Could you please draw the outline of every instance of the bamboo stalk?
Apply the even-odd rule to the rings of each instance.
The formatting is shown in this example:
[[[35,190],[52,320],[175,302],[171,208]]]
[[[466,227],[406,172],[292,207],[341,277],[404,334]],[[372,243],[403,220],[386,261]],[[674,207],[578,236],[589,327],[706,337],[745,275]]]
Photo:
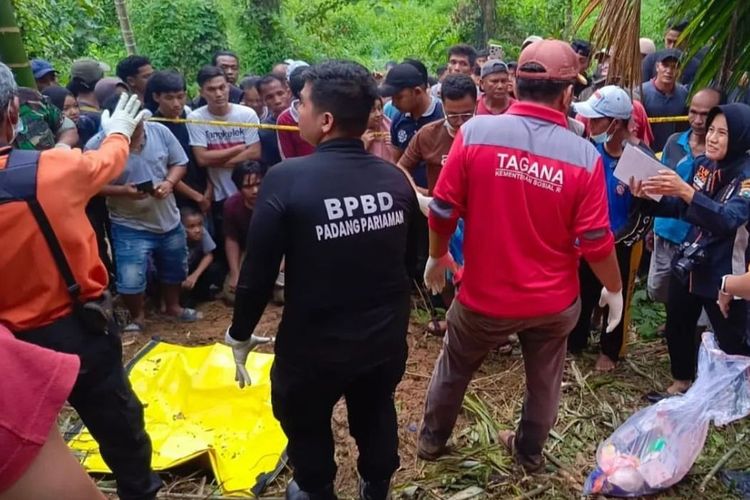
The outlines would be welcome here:
[[[28,59],[21,36],[21,33],[16,21],[15,12],[11,0],[0,0],[0,61],[4,62],[13,72],[16,82],[19,86],[23,86],[36,89],[36,83],[30,68]]]
[[[121,31],[127,54],[132,55],[136,55],[136,47],[133,33],[130,26],[130,23],[125,0],[114,0],[114,3]]]

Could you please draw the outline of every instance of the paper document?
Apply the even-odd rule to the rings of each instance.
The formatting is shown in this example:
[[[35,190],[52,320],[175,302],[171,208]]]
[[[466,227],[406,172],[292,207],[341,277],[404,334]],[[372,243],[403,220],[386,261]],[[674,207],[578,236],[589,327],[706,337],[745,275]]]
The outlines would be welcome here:
[[[629,185],[630,179],[633,178],[638,181],[643,181],[651,177],[658,175],[659,171],[667,168],[657,160],[647,154],[638,147],[627,144],[621,157],[618,162],[614,172],[614,176],[626,185]],[[648,195],[656,201],[660,201],[663,195]]]

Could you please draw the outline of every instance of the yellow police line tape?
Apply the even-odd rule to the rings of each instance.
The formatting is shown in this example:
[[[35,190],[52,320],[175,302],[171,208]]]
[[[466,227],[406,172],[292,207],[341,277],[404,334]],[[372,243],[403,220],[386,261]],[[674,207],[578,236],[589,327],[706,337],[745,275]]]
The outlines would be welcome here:
[[[652,124],[657,123],[665,123],[684,122],[688,122],[688,116],[672,116],[670,117],[649,117],[648,122]]]
[[[299,127],[295,126],[240,122],[234,122],[214,120],[187,119],[175,118],[152,117],[148,121],[171,123],[198,124],[226,127],[230,127],[251,128],[267,130],[288,131],[295,132],[299,131]],[[649,123],[667,123],[684,122],[688,121],[688,116],[673,116],[669,117],[652,117],[648,118]]]
[[[256,123],[240,122],[234,122],[214,120],[187,119],[175,118],[152,117],[147,120],[149,121],[171,123],[198,124],[226,127],[235,127],[246,128],[265,129],[281,131],[290,131],[295,132],[299,131],[299,127],[295,126]]]

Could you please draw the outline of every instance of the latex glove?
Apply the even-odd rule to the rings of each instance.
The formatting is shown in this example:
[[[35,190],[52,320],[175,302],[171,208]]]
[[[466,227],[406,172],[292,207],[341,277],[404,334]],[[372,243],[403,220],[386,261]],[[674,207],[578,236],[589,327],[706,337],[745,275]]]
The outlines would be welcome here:
[[[272,337],[261,337],[253,334],[250,338],[244,341],[235,340],[230,334],[231,324],[227,329],[225,335],[225,342],[231,347],[236,367],[235,378],[241,389],[247,386],[251,385],[251,379],[246,369],[246,362],[249,354],[253,349],[259,345],[270,343],[276,340]]]
[[[427,217],[429,214],[429,205],[433,198],[428,196],[423,195],[417,191],[416,193],[420,210]]]
[[[623,300],[622,290],[618,292],[612,292],[603,287],[602,289],[599,302],[599,306],[602,307],[609,306],[607,322],[606,333],[610,333],[618,326],[622,319],[623,309],[624,305]]]
[[[439,258],[429,257],[425,267],[424,280],[425,286],[434,294],[438,294],[444,289],[446,281],[446,271],[449,270],[454,273],[458,271],[458,266],[449,252]]]
[[[136,94],[129,95],[126,93],[122,93],[114,111],[110,116],[109,110],[105,110],[101,116],[101,126],[106,136],[115,133],[121,134],[130,139],[138,123],[142,120],[146,113],[145,111],[139,111],[141,104]]]

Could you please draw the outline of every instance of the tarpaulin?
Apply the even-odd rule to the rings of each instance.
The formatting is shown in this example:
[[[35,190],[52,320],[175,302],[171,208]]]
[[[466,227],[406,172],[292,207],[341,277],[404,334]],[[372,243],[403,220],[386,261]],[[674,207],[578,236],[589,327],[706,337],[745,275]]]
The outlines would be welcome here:
[[[135,392],[144,405],[146,428],[151,438],[153,447],[152,467],[157,471],[163,471],[204,454],[208,456],[214,473],[224,495],[235,496],[258,495],[281,465],[287,440],[272,413],[270,376],[273,354],[250,353],[246,366],[253,384],[241,390],[234,381],[235,366],[230,348],[222,344],[200,347],[187,347],[152,341],[139,354],[129,367],[129,378]],[[100,473],[110,472],[100,456],[96,442],[84,427],[69,443],[89,472]]]

